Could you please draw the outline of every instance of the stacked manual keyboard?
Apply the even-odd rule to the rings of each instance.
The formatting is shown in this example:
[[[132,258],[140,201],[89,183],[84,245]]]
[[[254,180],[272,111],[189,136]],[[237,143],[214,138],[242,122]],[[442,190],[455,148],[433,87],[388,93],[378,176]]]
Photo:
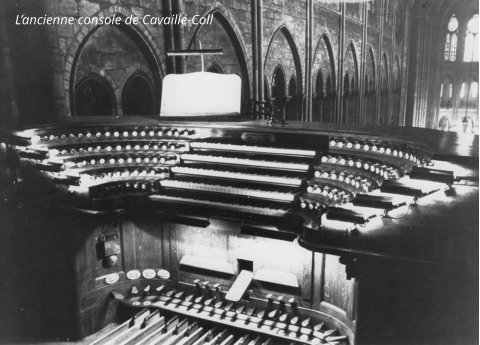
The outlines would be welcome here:
[[[167,123],[140,126],[129,123],[66,125],[31,129],[16,133],[10,138],[9,146],[20,166],[18,181],[28,181],[35,186],[18,186],[30,193],[28,202],[48,201],[87,212],[120,212],[135,209],[170,214],[187,213],[192,215],[240,220],[247,224],[258,226],[271,225],[283,230],[301,233],[293,227],[301,220],[311,228],[321,228],[322,218],[359,225],[364,224],[374,217],[381,217],[395,209],[415,203],[418,199],[444,188],[454,181],[453,173],[428,168],[433,153],[426,145],[399,138],[344,132],[305,132],[272,128],[217,127],[210,125],[191,125]]]

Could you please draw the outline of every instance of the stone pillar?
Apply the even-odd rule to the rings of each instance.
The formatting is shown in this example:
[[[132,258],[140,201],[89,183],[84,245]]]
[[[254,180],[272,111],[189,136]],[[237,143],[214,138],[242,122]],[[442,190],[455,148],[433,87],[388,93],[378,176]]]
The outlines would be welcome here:
[[[333,122],[341,123],[341,120],[343,112],[343,106],[344,84],[344,71],[345,49],[344,45],[345,39],[345,15],[346,7],[345,3],[340,3],[341,8],[340,27],[338,54],[338,64],[337,87],[337,93],[336,106],[337,108],[336,115]]]
[[[313,40],[313,0],[307,0],[306,13],[306,30],[305,53],[305,86],[306,102],[305,117],[305,121],[310,122],[312,121],[312,97],[313,93],[312,86],[312,78],[313,48],[312,44]]]
[[[257,87],[258,97],[258,101],[263,102],[264,100],[264,69],[263,46],[263,0],[257,0],[257,50],[258,72],[258,82]]]
[[[253,114],[256,118],[258,109],[256,102],[259,100],[258,95],[258,86],[260,82],[263,82],[263,78],[259,79],[258,72],[258,64],[257,41],[258,35],[257,24],[258,26],[257,19],[258,14],[257,11],[257,0],[251,0],[251,21],[252,31],[251,35],[252,53],[252,67],[253,71],[252,82],[252,90],[253,94],[252,98],[254,103],[253,110]]]
[[[185,38],[184,29],[183,25],[177,24],[179,25],[174,25],[173,31],[174,35],[174,45],[175,49],[179,49],[181,50],[185,49]],[[185,56],[175,56],[176,72],[178,74],[186,74],[186,60]],[[182,16],[185,12],[184,6],[182,0],[172,0],[172,11],[173,15],[177,15]]]
[[[172,25],[168,25],[164,24],[163,27],[164,30],[165,44],[166,51],[174,49],[174,33],[172,27]],[[172,0],[162,0],[162,14],[164,17],[168,17],[172,16]],[[167,57],[167,74],[175,73],[176,69],[175,66],[175,57]]]

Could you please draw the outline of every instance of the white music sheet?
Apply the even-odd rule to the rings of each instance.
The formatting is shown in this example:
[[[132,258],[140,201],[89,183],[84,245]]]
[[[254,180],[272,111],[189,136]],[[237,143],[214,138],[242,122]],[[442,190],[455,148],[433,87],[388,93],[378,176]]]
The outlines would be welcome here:
[[[185,74],[171,74],[166,76],[163,80],[163,85],[160,116],[203,116],[240,114],[241,98],[241,80],[239,76],[230,74],[221,74],[206,72],[196,72]]]

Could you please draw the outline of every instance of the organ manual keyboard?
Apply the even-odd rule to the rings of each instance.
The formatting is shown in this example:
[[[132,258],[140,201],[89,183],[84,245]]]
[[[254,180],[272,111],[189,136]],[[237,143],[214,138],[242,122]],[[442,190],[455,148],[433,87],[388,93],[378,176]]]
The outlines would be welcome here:
[[[29,315],[21,315],[22,322],[36,336],[84,339],[83,343],[102,344],[332,344],[395,343],[429,336],[427,321],[416,331],[415,322],[390,296],[403,291],[407,280],[464,259],[463,252],[472,245],[472,233],[463,229],[478,229],[478,220],[470,216],[478,211],[478,150],[463,157],[454,152],[452,133],[400,128],[351,127],[338,125],[297,123],[270,125],[263,122],[186,122],[140,118],[130,119],[71,120],[61,124],[29,128],[3,136],[13,190],[11,204],[19,220],[15,236],[18,252],[38,259],[22,267],[29,272],[29,290],[33,281],[43,281],[34,297],[26,292],[17,303],[28,307]],[[398,322],[411,330],[405,334]],[[393,310],[383,308],[388,301]]]

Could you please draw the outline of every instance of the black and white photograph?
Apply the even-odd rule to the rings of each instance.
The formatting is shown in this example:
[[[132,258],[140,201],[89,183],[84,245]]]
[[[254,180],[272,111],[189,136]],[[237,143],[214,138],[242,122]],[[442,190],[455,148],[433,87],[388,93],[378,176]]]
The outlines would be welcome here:
[[[0,0],[0,345],[479,345],[479,0]]]

